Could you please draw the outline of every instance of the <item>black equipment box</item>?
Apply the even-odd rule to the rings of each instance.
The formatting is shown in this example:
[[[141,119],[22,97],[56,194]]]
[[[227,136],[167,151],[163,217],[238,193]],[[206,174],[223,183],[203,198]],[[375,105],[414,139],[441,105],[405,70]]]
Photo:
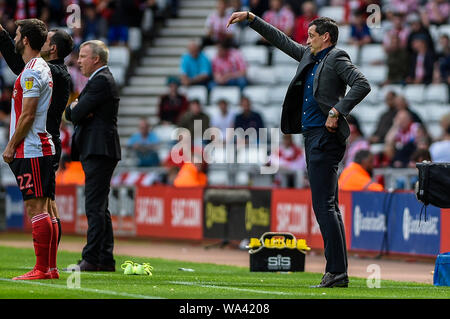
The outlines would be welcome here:
[[[260,239],[252,238],[249,243],[250,267],[250,272],[303,272],[305,268],[305,259],[306,251],[311,249],[305,245],[307,244],[304,239],[297,240],[293,234],[289,233],[278,233],[268,232],[263,234]]]

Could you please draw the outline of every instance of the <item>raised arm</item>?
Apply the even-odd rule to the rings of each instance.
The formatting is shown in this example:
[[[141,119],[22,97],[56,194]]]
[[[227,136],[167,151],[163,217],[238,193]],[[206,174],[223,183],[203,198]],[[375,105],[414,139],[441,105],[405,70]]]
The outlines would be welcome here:
[[[231,24],[237,23],[248,20],[249,26],[257,32],[273,45],[282,51],[296,60],[299,61],[301,60],[305,51],[307,47],[300,44],[294,41],[290,38],[284,33],[278,29],[252,13],[247,11],[241,12],[234,12],[231,16],[227,24],[227,28]]]
[[[14,43],[6,30],[0,25],[0,51],[9,67],[16,75],[20,74],[25,66],[25,64],[20,54],[16,53]]]

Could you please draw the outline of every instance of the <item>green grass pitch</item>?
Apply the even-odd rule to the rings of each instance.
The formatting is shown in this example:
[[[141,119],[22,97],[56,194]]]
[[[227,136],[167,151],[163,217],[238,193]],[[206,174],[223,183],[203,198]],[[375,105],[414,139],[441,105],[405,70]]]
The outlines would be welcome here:
[[[0,298],[16,299],[25,298],[47,298],[66,299],[75,298],[79,299],[90,298],[97,299],[128,298],[147,299],[145,298],[194,299],[318,299],[335,298],[353,299],[368,298],[372,299],[383,298],[400,298],[404,299],[427,298],[450,298],[450,288],[407,282],[381,281],[381,288],[368,288],[364,278],[350,278],[350,288],[313,289],[308,286],[319,283],[322,275],[314,273],[251,273],[248,268],[210,264],[175,261],[153,258],[138,258],[127,256],[116,256],[117,268],[116,273],[80,273],[80,288],[69,288],[66,281],[71,274],[62,272],[60,280],[12,281],[12,277],[23,274],[34,265],[33,249],[21,249],[0,246]],[[141,263],[149,261],[154,268],[153,276],[123,275],[119,265],[127,260],[131,260]],[[80,253],[59,252],[58,266],[62,269],[78,260]],[[178,268],[194,268],[194,272],[182,271]]]

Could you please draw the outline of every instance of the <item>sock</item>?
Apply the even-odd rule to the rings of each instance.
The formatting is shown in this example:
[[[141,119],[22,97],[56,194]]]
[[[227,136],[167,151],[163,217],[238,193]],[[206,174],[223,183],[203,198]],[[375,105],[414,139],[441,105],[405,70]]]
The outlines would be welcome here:
[[[56,218],[52,218],[51,220],[52,224],[52,228],[53,234],[52,232],[52,237],[49,249],[49,268],[52,269],[57,267],[57,261],[56,263],[57,258],[58,242],[59,232],[57,220]]]
[[[58,226],[58,240],[57,242],[59,247],[62,232],[61,227],[61,223],[59,218],[56,218]]]
[[[42,213],[35,216],[31,219],[32,225],[32,235],[36,258],[36,263],[35,268],[43,272],[47,272],[49,264],[49,257],[50,245],[52,237],[53,229],[52,224],[49,213]]]

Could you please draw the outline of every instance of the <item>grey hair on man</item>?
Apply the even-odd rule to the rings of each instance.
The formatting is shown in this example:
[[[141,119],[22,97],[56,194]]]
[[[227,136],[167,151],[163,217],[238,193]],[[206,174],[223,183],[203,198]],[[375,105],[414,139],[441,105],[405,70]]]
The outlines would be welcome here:
[[[80,48],[89,45],[92,51],[92,54],[99,57],[102,64],[107,65],[109,57],[109,50],[105,43],[103,41],[97,40],[90,40],[81,44]]]

